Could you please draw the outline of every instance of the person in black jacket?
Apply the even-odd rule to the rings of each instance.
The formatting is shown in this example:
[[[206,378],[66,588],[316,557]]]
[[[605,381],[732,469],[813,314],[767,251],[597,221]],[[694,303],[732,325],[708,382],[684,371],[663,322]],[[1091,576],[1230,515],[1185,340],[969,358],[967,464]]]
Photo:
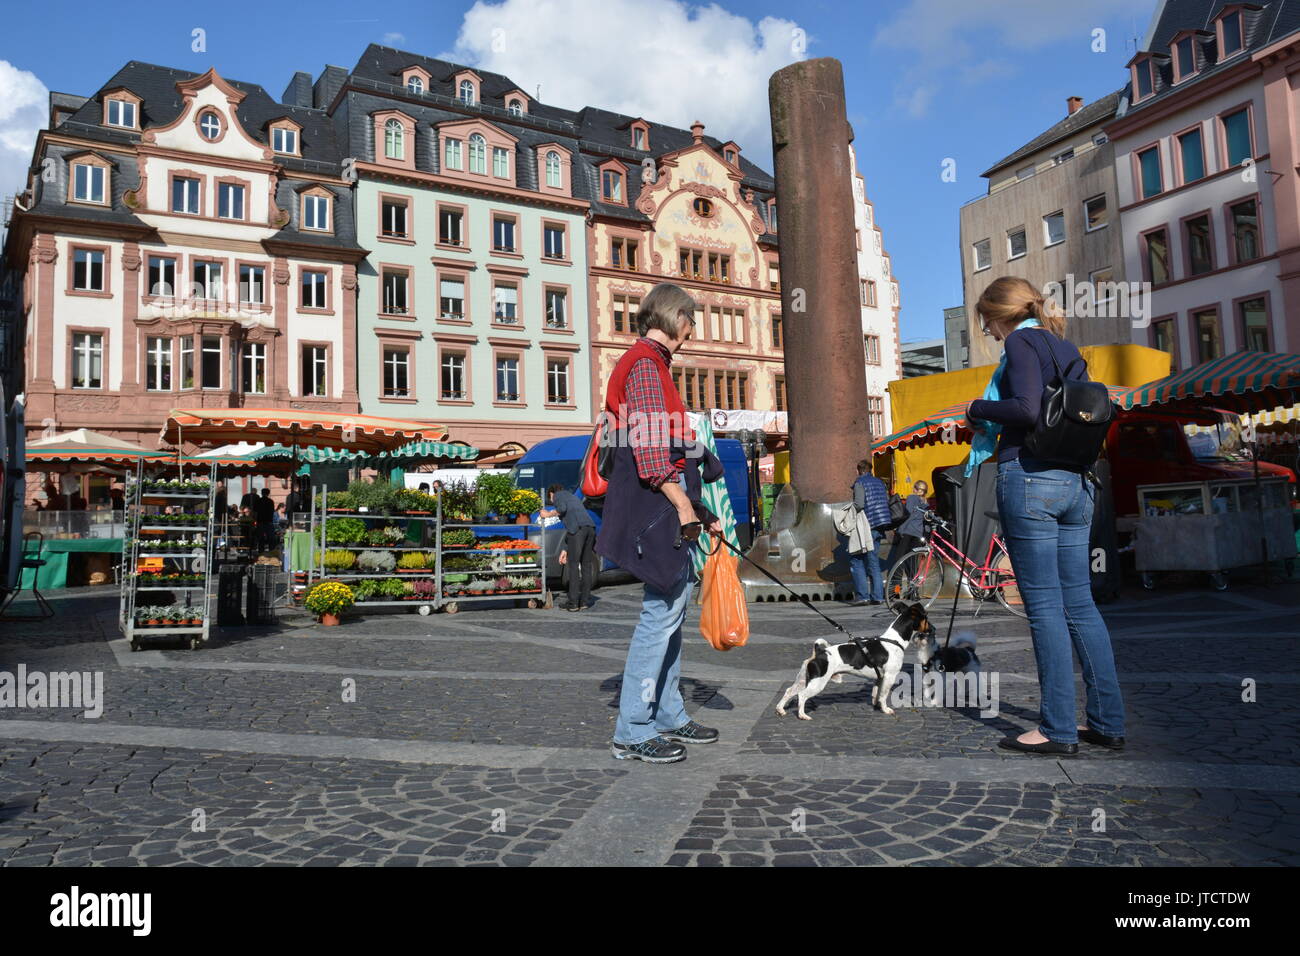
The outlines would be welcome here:
[[[985,333],[1004,343],[1005,358],[997,400],[973,400],[967,413],[972,429],[984,430],[988,421],[1002,426],[997,445],[997,498],[999,514],[1016,580],[1029,620],[1040,682],[1041,720],[1036,730],[999,742],[1002,748],[1029,753],[1076,754],[1079,740],[1114,750],[1124,747],[1124,709],[1108,630],[1092,598],[1089,565],[1089,534],[1095,503],[1095,488],[1083,472],[1039,461],[1023,451],[1023,442],[1038,420],[1043,389],[1056,378],[1053,355],[1062,370],[1087,369],[1076,346],[1063,338],[1065,320],[1056,307],[1023,278],[1005,277],[995,280],[984,292],[976,306]],[[1071,645],[1081,664],[1086,692],[1086,725],[1076,726],[1074,678]]]

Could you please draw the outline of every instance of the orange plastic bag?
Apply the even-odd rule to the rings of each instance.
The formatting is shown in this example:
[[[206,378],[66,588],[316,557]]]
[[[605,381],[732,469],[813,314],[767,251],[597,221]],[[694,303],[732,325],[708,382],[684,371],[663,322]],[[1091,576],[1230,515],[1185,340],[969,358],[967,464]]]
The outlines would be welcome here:
[[[717,548],[706,560],[702,573],[700,630],[705,639],[717,650],[726,651],[746,644],[749,634],[749,622],[744,590],[738,575],[736,557],[719,542]]]

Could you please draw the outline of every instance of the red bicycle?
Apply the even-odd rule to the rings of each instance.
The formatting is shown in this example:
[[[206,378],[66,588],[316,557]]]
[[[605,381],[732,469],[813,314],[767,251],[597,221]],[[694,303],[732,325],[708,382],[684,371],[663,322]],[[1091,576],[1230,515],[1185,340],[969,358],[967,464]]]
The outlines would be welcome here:
[[[1023,618],[1027,616],[1005,543],[997,532],[992,535],[983,564],[978,565],[956,546],[952,540],[953,528],[943,519],[929,511],[925,516],[926,536],[925,544],[903,555],[889,571],[886,582],[887,601],[891,607],[919,602],[928,609],[944,588],[948,565],[957,570],[959,581],[979,605],[993,597],[1007,610]]]

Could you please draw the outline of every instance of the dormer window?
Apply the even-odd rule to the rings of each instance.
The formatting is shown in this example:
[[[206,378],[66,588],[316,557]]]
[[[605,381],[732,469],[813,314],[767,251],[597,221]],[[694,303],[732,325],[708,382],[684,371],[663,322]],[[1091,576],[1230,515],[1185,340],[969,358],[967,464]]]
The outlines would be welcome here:
[[[605,201],[620,204],[624,203],[623,194],[623,173],[614,169],[604,169],[602,173],[602,197]]]
[[[734,165],[736,161],[736,154],[734,150],[729,149],[724,151],[724,156],[727,162]]]
[[[721,145],[721,151],[725,162],[735,168],[739,168],[740,148],[734,141],[729,141]]]
[[[778,228],[777,221],[777,207],[775,198],[767,202],[769,217],[769,232],[776,233]]]
[[[430,74],[422,68],[414,65],[401,71],[401,82],[407,92],[416,95],[423,95],[430,88]]]
[[[1195,54],[1192,36],[1186,36],[1179,40],[1174,46],[1175,67],[1178,80],[1195,73]]]
[[[327,232],[331,231],[331,202],[332,194],[322,187],[315,187],[302,195],[301,228],[305,230]]]
[[[102,123],[107,126],[138,131],[140,127],[140,98],[126,89],[120,88],[106,93],[102,103],[103,108]]]
[[[415,94],[422,94],[424,91],[424,84],[422,79],[418,75],[414,75],[408,78],[406,85],[408,92]]]
[[[465,79],[460,82],[459,87],[459,98],[463,103],[470,104],[474,104],[476,99],[474,85],[471,80]]]
[[[561,163],[559,153],[553,150],[547,152],[545,162],[546,184],[550,188],[562,188],[562,182]]]
[[[109,193],[109,163],[94,154],[86,154],[70,161],[69,201],[107,205]]]
[[[1222,60],[1239,52],[1243,49],[1243,35],[1241,14],[1240,10],[1235,10],[1222,17],[1220,21]]]
[[[1151,96],[1154,90],[1154,83],[1153,62],[1150,58],[1146,58],[1134,65],[1134,77],[1136,94],[1135,102]]]
[[[134,103],[118,99],[109,99],[107,105],[107,121],[109,125],[134,129],[137,125],[136,120],[136,107]]]
[[[639,150],[647,150],[650,148],[649,141],[649,131],[648,124],[641,120],[635,120],[630,126],[632,148]]]
[[[209,141],[215,142],[221,138],[223,129],[221,118],[214,110],[203,111],[199,118],[198,127],[202,136]]]
[[[519,117],[523,115],[523,108],[522,101],[517,98],[512,98],[509,102],[507,106],[508,111],[512,116]]]
[[[388,120],[385,124],[384,149],[386,158],[400,161],[405,158],[404,139],[405,130],[401,122],[394,118]]]
[[[283,121],[271,127],[271,142],[272,150],[277,154],[300,156],[299,147],[299,129],[296,124],[292,124],[288,121]]]

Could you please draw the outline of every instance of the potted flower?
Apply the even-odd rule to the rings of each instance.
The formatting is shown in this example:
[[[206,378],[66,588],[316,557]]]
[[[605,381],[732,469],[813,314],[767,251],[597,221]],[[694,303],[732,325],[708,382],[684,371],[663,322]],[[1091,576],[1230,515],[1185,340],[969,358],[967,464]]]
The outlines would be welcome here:
[[[355,597],[351,587],[339,581],[327,580],[314,585],[307,595],[304,604],[308,609],[319,616],[322,624],[326,626],[336,626],[340,623],[339,616],[343,610],[355,604]]]
[[[431,556],[422,551],[403,552],[397,563],[397,572],[408,574],[427,572],[431,566]]]

